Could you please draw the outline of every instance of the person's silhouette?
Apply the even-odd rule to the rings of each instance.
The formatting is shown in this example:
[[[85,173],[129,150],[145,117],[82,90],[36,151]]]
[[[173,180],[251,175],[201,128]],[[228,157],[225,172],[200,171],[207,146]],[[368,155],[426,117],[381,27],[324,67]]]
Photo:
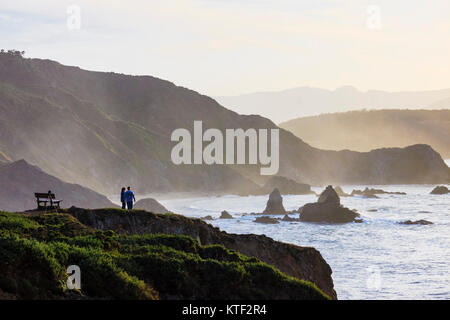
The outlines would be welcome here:
[[[134,194],[131,190],[130,185],[129,187],[128,185],[127,190],[124,194],[127,205],[127,209],[130,210],[134,209],[133,208],[133,202],[137,201],[136,200]]]

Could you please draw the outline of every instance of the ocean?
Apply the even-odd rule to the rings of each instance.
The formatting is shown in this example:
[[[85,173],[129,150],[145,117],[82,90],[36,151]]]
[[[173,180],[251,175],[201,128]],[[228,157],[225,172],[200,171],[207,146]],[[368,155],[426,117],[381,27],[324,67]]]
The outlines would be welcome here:
[[[370,199],[359,197],[341,197],[341,202],[345,207],[358,210],[364,223],[332,224],[324,224],[300,222],[283,222],[273,225],[254,223],[255,216],[242,216],[243,213],[260,212],[264,210],[269,195],[244,197],[231,195],[213,197],[183,198],[159,201],[169,210],[190,217],[202,217],[210,215],[218,219],[222,210],[228,211],[235,218],[231,220],[219,219],[207,222],[229,233],[246,234],[263,234],[276,240],[303,246],[309,246],[318,249],[333,271],[332,275],[338,299],[450,299],[450,195],[431,195],[430,192],[436,185],[356,185],[342,187],[345,192],[349,193],[354,189],[363,189],[367,186],[385,190],[406,192],[406,195],[379,195],[380,199]],[[283,203],[286,210],[297,209],[307,203],[317,201],[316,195],[283,195]],[[403,225],[398,222],[421,219],[432,221],[433,225]],[[318,194],[324,188],[313,188]]]

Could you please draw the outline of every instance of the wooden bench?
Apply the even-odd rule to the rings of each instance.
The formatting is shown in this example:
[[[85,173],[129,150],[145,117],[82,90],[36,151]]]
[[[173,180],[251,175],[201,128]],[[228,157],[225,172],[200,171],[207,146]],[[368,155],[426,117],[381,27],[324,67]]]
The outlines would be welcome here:
[[[55,195],[56,194],[48,192],[50,193],[35,193],[38,209],[53,209],[60,208],[60,202],[62,202],[62,200],[55,200]]]

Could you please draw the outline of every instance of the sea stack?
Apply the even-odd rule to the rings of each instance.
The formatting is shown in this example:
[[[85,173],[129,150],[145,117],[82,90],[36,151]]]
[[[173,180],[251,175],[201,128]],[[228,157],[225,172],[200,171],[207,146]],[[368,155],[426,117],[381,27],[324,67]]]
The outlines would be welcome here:
[[[334,189],[335,191],[339,196],[340,197],[349,197],[352,195],[345,193],[347,192],[344,192],[342,188],[340,186],[336,186]]]
[[[330,203],[335,205],[338,206],[340,205],[340,200],[339,196],[336,191],[335,191],[331,185],[330,185],[326,187],[326,188],[320,195],[318,201],[317,199],[317,203]]]
[[[225,210],[221,212],[221,217],[220,215],[219,219],[233,219],[233,216],[230,214]]]
[[[315,203],[308,203],[299,209],[300,215],[300,221],[309,222],[343,223],[354,222],[355,218],[359,217],[359,214],[351,210],[344,207],[340,204],[340,199],[338,195],[330,184],[321,194],[317,202]]]
[[[286,211],[283,206],[282,201],[282,197],[277,187],[270,193],[265,210],[264,209],[263,214],[284,214],[287,212]]]
[[[438,186],[434,188],[431,192],[431,194],[443,195],[444,194],[450,193],[450,190],[445,186]]]

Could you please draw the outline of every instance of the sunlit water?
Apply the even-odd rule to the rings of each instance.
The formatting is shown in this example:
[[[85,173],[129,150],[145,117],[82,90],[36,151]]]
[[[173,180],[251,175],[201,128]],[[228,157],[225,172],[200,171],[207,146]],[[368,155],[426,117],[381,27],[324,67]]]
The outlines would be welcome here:
[[[219,219],[207,222],[229,233],[248,234],[246,233],[264,234],[276,240],[303,246],[310,246],[318,249],[333,271],[332,275],[336,291],[339,299],[450,299],[450,195],[430,195],[433,185],[397,185],[393,186],[372,186],[388,191],[403,191],[408,195],[379,195],[380,199],[368,199],[360,197],[341,197],[341,203],[345,206],[358,211],[365,222],[335,225],[298,222],[281,222],[275,225],[266,225],[253,222],[256,216],[242,216],[242,213],[259,212],[264,211],[268,196],[250,196],[246,197],[232,196],[190,198],[159,201],[169,210],[190,217],[202,217],[210,215],[218,219],[222,210],[226,210],[236,218],[228,221]],[[306,203],[316,201],[317,197],[313,195],[283,195],[283,203],[287,211],[297,209]],[[419,219],[431,221],[433,225],[403,225],[398,222]],[[343,190],[349,193],[354,189],[363,189],[365,186],[344,186]],[[323,188],[312,188],[319,193]]]

